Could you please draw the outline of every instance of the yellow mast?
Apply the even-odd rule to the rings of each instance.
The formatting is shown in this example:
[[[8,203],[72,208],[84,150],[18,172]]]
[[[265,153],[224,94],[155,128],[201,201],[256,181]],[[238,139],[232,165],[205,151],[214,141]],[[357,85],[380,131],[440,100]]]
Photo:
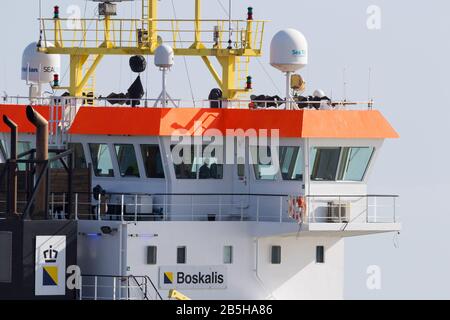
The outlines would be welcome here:
[[[82,32],[72,36],[83,35],[80,39],[69,38],[70,30],[63,27],[63,20],[59,16],[59,12],[51,19],[42,19],[44,41],[40,50],[44,53],[70,55],[70,78],[69,87],[57,87],[61,89],[68,89],[71,96],[78,97],[83,96],[83,89],[103,57],[107,55],[153,55],[158,45],[158,35],[165,32],[171,35],[175,55],[186,56],[200,56],[213,77],[223,92],[223,99],[234,100],[239,93],[249,91],[249,87],[242,86],[238,87],[236,76],[238,70],[237,65],[240,58],[255,57],[261,56],[264,27],[265,20],[253,20],[252,8],[249,8],[247,19],[232,21],[234,46],[230,49],[220,43],[223,39],[228,40],[231,36],[225,27],[229,20],[201,20],[201,0],[195,0],[195,20],[178,19],[158,19],[158,0],[142,0],[142,15],[140,20],[122,19],[114,19],[107,15],[98,19],[81,19]],[[193,43],[188,47],[183,47],[177,43],[176,36],[180,33],[185,34],[193,33]],[[219,43],[209,46],[202,42],[202,34],[211,31],[211,37],[213,28],[217,34]],[[179,30],[179,23],[193,23],[193,29]],[[216,70],[212,62],[211,57],[217,58],[221,73]],[[170,30],[162,27],[164,23],[168,23],[172,26]],[[85,39],[95,33],[95,41]],[[85,63],[89,60],[94,60],[90,66]],[[47,42],[53,42],[55,46],[47,46]],[[203,28],[203,23],[211,26]],[[48,39],[52,34],[54,39]],[[46,28],[51,21],[51,26]],[[170,40],[166,39],[169,45]],[[83,66],[85,71],[83,75]]]

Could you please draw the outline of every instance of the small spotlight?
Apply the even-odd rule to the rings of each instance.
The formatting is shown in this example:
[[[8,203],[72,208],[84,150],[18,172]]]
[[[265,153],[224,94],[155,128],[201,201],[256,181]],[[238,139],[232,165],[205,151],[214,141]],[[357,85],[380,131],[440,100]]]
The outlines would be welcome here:
[[[112,228],[109,226],[102,226],[101,229],[102,233],[106,235],[109,235],[114,233],[118,230],[116,228]]]

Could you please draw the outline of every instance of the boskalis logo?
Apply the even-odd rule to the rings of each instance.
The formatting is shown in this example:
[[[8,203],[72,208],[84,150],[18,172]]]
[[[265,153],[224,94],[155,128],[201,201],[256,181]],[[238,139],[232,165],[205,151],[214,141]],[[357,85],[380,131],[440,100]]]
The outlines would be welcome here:
[[[58,267],[56,264],[58,256],[58,251],[54,249],[53,248],[51,244],[48,249],[44,251],[44,257],[45,265],[43,265],[42,282],[43,286],[58,286]]]
[[[171,289],[175,288],[180,289],[225,289],[227,286],[227,270],[226,266],[221,265],[219,266],[161,266],[159,276],[159,285],[161,289]]]
[[[173,272],[164,272],[164,284],[173,284]]]
[[[176,273],[176,283],[179,284],[222,284],[224,281],[224,275],[214,271],[215,272],[206,273],[200,272],[192,273],[182,272],[180,271]]]

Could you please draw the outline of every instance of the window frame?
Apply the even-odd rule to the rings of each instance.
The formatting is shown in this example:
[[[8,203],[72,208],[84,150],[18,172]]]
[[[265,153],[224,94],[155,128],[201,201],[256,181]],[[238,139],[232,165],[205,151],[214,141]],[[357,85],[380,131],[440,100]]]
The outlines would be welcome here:
[[[111,144],[107,142],[88,142],[87,144],[87,148],[88,150],[94,176],[97,178],[115,178],[117,173],[117,169],[121,170],[115,166],[118,165],[116,161],[116,165],[114,162],[115,156],[114,157],[115,150],[111,150]],[[108,150],[111,162],[111,166],[113,171],[113,175],[97,175],[96,172],[97,168],[94,164],[93,155],[91,147],[91,145],[95,145],[94,144],[102,145],[106,145]]]
[[[325,246],[323,245],[317,245],[316,248],[315,259],[315,263],[318,264],[325,264]],[[319,259],[320,258],[322,259]]]
[[[135,146],[133,143],[129,143],[123,142],[125,143],[113,143],[112,145],[115,157],[115,160],[117,164],[119,172],[120,178],[140,179],[141,178],[141,174],[139,166],[138,154],[137,154]],[[116,148],[119,146],[131,146],[134,152],[134,156],[136,163],[137,175],[126,175],[122,175],[121,166],[119,159],[119,156]]]
[[[270,263],[273,265],[280,265],[282,262],[282,249],[281,245],[271,245],[271,250]],[[277,247],[278,253],[274,251],[275,247],[276,249]],[[279,256],[275,256],[273,255],[277,253],[278,255]],[[278,259],[274,259],[274,257],[278,257]]]
[[[151,245],[146,247],[147,250],[146,265],[157,265],[157,264],[158,258],[157,260],[158,253],[157,246],[155,245]],[[153,249],[153,254],[150,260],[150,249]]]
[[[234,247],[231,245],[224,245],[223,248],[223,264],[233,264],[234,262]],[[230,249],[229,254],[229,262],[227,262],[225,258],[226,258],[226,249]]]
[[[177,246],[176,257],[176,263],[179,264],[187,264],[187,246]],[[183,259],[180,260],[179,258],[180,258],[179,254],[179,250],[184,250],[184,252]],[[184,261],[180,262],[182,260]]]
[[[373,145],[363,145],[365,146],[357,145],[345,145],[341,146],[319,145],[314,145],[309,147],[308,156],[309,166],[310,164],[309,181],[312,183],[332,183],[355,184],[364,184],[366,180],[367,174],[372,163],[374,157],[377,150],[377,147]],[[311,178],[314,166],[315,160],[311,163],[312,149],[318,149],[322,148],[323,149],[332,148],[330,149],[338,148],[340,149],[339,154],[339,158],[336,171],[334,180],[316,180]],[[345,180],[339,178],[341,171],[344,172],[346,168],[342,168],[344,155],[343,149],[351,149],[353,148],[371,148],[372,150],[371,156],[370,156],[365,169],[361,180]]]
[[[163,157],[163,154],[161,145],[157,143],[140,143],[139,142],[138,147],[140,153],[140,157],[142,162],[144,175],[140,178],[151,179],[166,179],[167,174]],[[150,177],[148,174],[143,148],[147,147],[148,146],[153,147],[157,147],[159,152],[162,169],[163,173],[163,177]]]

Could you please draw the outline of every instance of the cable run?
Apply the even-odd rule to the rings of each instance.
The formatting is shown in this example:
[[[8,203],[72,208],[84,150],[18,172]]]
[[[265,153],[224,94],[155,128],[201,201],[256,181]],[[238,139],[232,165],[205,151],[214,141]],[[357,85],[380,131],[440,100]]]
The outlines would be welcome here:
[[[192,84],[188,67],[186,58],[187,57],[183,56],[184,63],[186,74],[187,76],[190,89],[191,97],[193,102],[193,106],[195,106],[195,99]],[[171,0],[173,12],[175,20],[178,20],[174,3],[174,0]],[[178,37],[181,45],[182,47],[183,43],[181,37],[181,36],[178,32]]]

